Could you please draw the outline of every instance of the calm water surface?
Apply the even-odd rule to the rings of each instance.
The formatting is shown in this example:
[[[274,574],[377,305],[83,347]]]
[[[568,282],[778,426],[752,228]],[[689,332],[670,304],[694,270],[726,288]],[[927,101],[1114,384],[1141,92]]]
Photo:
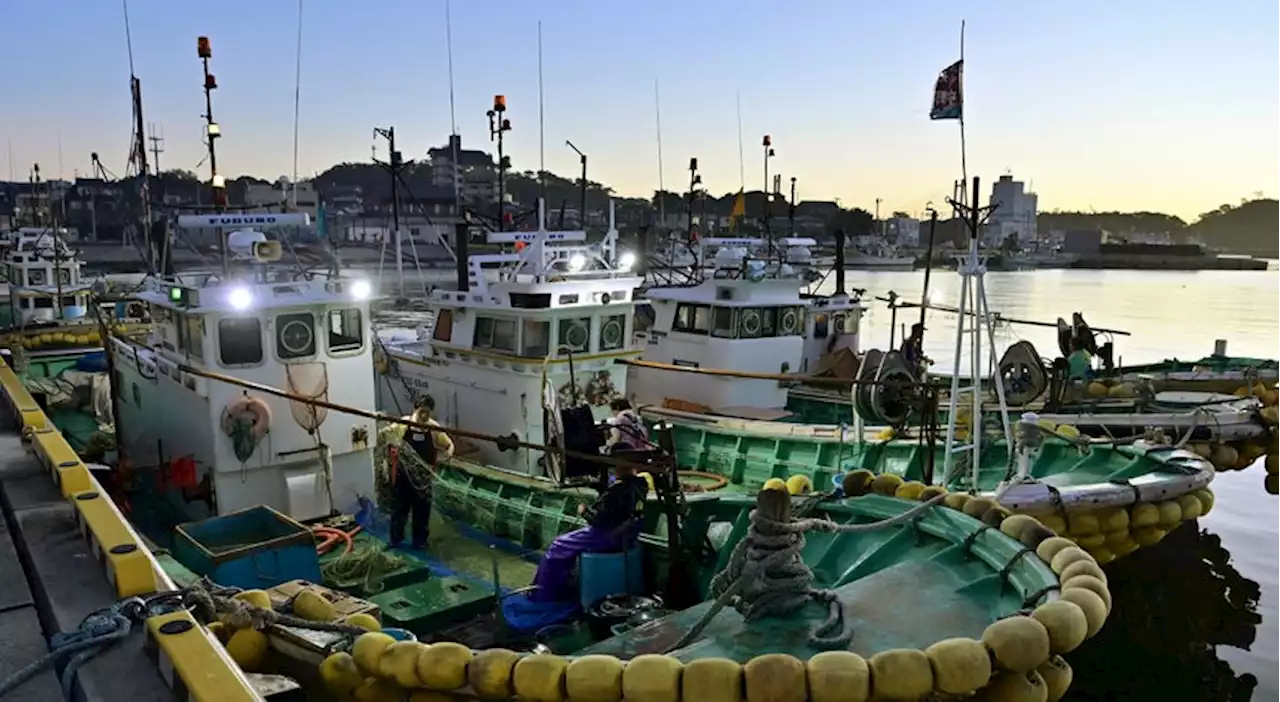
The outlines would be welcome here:
[[[1185,524],[1155,548],[1141,550],[1107,567],[1114,599],[1113,613],[1103,632],[1068,657],[1075,673],[1070,700],[1275,700],[1280,698],[1278,627],[1280,515],[1278,498],[1265,492],[1261,464],[1244,471],[1218,474],[1211,486],[1217,498],[1214,510],[1197,524]],[[1232,356],[1280,357],[1280,272],[1159,272],[1046,270],[989,273],[985,280],[990,308],[1009,317],[1052,322],[1080,310],[1091,326],[1132,332],[1114,339],[1118,362],[1138,363],[1172,358],[1195,359],[1212,354],[1214,339],[1226,339]],[[921,301],[923,273],[869,273],[850,271],[847,284],[881,297],[891,289],[909,301]],[[956,327],[954,315],[930,311],[926,319],[926,354],[936,360],[935,371],[951,373]],[[1026,339],[1044,356],[1057,355],[1056,330],[1013,324],[997,334],[998,345]],[[863,348],[888,348],[891,315],[883,303],[872,303],[863,325]],[[954,272],[935,272],[930,282],[932,301],[956,306],[960,280]],[[899,310],[898,323],[918,322],[919,310]]]
[[[1274,700],[1280,697],[1277,642],[1280,502],[1264,490],[1261,464],[1244,471],[1218,475],[1212,485],[1217,501],[1213,513],[1170,534],[1158,547],[1143,549],[1107,567],[1115,604],[1105,630],[1068,657],[1076,675],[1069,700]],[[1134,364],[1171,358],[1196,359],[1211,354],[1215,339],[1228,339],[1228,354],[1280,358],[1280,272],[1043,271],[992,272],[985,277],[989,307],[1009,317],[1052,322],[1079,310],[1093,327],[1127,330],[1132,336],[1114,336],[1117,361]],[[849,272],[847,285],[867,289],[869,297],[895,292],[912,302],[921,300],[923,272]],[[955,316],[940,312],[928,312],[925,349],[939,372],[951,373],[955,344]],[[997,332],[998,349],[1020,340],[1031,341],[1043,356],[1057,355],[1056,329],[1013,324]],[[883,303],[871,302],[863,326],[863,348],[888,348],[892,316]],[[946,271],[933,274],[930,297],[936,304],[958,304],[959,276]],[[409,326],[416,315],[394,315],[382,320],[385,326]],[[899,311],[898,323],[909,325],[918,320],[919,310]],[[429,276],[447,285],[449,273]],[[829,279],[821,289],[827,293],[835,286]]]

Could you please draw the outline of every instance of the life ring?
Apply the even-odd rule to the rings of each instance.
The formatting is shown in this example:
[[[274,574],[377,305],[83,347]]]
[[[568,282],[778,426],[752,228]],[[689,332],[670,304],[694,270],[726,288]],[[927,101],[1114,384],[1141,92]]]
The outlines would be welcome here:
[[[252,415],[252,437],[255,443],[259,442],[269,431],[271,423],[271,411],[269,406],[262,398],[245,394],[239,397],[229,403],[224,409],[221,416],[221,429],[225,435],[232,436],[235,430],[235,420],[246,414]]]
[[[760,334],[762,327],[762,322],[759,311],[753,309],[744,311],[741,318],[742,332],[748,337],[755,337]]]

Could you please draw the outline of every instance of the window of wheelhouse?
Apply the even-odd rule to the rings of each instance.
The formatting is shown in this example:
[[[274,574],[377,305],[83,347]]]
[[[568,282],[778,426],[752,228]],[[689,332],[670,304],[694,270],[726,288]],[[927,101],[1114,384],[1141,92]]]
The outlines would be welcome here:
[[[436,313],[432,331],[432,339],[436,341],[447,342],[451,342],[453,322],[451,309],[442,309]]]
[[[680,303],[677,307],[672,331],[708,335],[711,326],[710,322],[711,314],[709,305],[698,305],[687,303]]]
[[[626,344],[626,328],[627,314],[617,314],[615,315],[607,315],[601,318],[600,336],[599,347],[600,351],[611,351],[623,348]]]
[[[363,347],[363,330],[361,309],[354,308],[332,309],[327,312],[327,340],[329,353],[357,351]]]
[[[824,339],[828,337],[830,332],[828,318],[825,313],[814,314],[813,338],[818,339]],[[835,323],[837,330],[840,329],[842,318],[838,314],[835,318]]]
[[[315,318],[311,312],[291,312],[279,314],[275,320],[276,354],[282,361],[313,356],[316,352]]]
[[[517,349],[517,336],[518,330],[515,320],[485,317],[477,317],[473,342],[473,347],[477,349],[488,349],[516,353]]]
[[[182,350],[192,357],[203,361],[204,327],[203,315],[184,315],[186,320],[185,324],[186,328],[184,339],[185,346]]]
[[[570,353],[583,353],[590,352],[591,330],[591,317],[582,317],[580,318],[560,319],[558,325],[558,351],[562,352],[566,351]]]
[[[521,357],[544,358],[550,353],[550,321],[526,320],[522,322],[521,339]]]
[[[720,338],[736,338],[737,334],[736,323],[737,310],[732,307],[715,307],[712,311],[712,318],[711,335]]]
[[[259,364],[263,361],[263,338],[261,322],[257,317],[229,317],[218,320],[217,330],[220,364],[225,367],[247,366]]]

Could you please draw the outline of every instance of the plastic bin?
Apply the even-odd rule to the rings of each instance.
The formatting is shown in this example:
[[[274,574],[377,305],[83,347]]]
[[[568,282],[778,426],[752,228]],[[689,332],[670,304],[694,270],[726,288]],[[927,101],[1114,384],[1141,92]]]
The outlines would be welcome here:
[[[322,581],[312,532],[305,526],[266,506],[260,505],[229,514],[179,526],[175,530],[173,554],[178,561],[199,575],[207,576],[220,585],[250,589],[266,589],[292,580]]]
[[[596,602],[610,595],[623,594],[637,594],[643,592],[644,583],[642,546],[636,545],[626,552],[604,553],[584,553],[579,558],[578,573],[580,602],[582,608],[585,612]]]

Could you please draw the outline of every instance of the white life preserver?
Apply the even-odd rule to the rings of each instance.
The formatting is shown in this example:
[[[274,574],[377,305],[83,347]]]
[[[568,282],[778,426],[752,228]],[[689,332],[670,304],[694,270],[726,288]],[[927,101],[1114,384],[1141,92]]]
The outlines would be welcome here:
[[[248,414],[252,416],[252,436],[255,443],[260,441],[269,431],[272,417],[270,407],[262,398],[245,394],[239,397],[228,404],[224,409],[221,416],[221,429],[225,435],[232,436],[235,426],[234,421],[242,415]]]

